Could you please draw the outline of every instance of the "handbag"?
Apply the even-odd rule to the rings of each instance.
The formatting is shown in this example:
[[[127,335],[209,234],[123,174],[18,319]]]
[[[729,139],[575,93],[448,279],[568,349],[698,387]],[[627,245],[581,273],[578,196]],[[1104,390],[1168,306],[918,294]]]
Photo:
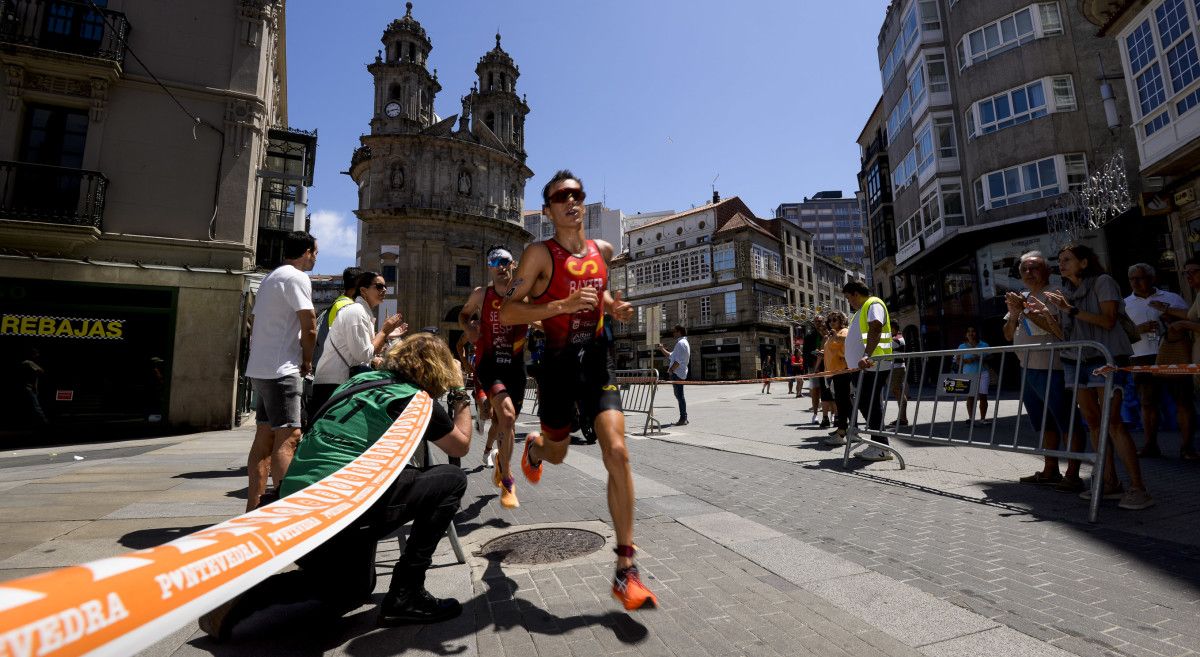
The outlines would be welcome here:
[[[334,341],[330,339],[329,344],[332,345],[335,351],[339,357],[348,368],[350,377],[367,372],[373,371],[373,369],[368,363],[362,363],[352,366],[342,353]]]
[[[1170,330],[1161,340],[1155,361],[1155,365],[1177,365],[1190,364],[1192,355],[1192,336],[1190,331],[1183,332],[1179,337],[1172,339]]]

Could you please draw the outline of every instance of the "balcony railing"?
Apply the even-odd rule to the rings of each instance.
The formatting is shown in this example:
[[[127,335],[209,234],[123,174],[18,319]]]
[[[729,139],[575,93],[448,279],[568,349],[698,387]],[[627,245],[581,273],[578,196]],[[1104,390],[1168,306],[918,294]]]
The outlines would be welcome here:
[[[70,168],[16,162],[0,162],[0,219],[41,222],[101,228],[108,179],[100,173]]]
[[[90,3],[71,0],[0,0],[0,42],[16,44],[112,61],[119,65],[123,63],[130,24],[123,13],[101,8],[97,11]]]

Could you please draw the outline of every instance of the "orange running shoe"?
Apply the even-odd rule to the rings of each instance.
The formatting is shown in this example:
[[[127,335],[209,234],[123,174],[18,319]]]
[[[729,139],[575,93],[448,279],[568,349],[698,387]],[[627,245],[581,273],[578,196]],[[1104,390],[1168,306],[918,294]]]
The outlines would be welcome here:
[[[652,609],[657,608],[657,597],[641,582],[638,569],[636,565],[623,569],[618,569],[613,577],[612,596],[622,604],[626,610]]]
[[[523,452],[520,463],[522,471],[525,477],[531,484],[538,484],[542,475],[543,467],[542,462],[535,466],[530,463],[530,449],[534,441],[533,439],[540,435],[536,433],[532,433],[527,435],[525,440]]]
[[[502,479],[499,487],[501,492],[500,497],[500,502],[503,508],[510,509],[519,508],[519,502],[515,492],[515,483],[510,477],[506,480]]]

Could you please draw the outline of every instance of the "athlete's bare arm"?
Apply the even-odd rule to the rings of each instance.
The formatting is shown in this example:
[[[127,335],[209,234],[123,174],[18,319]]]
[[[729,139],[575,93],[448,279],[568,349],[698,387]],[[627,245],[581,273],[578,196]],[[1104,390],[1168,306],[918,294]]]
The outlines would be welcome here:
[[[563,314],[569,314],[594,308],[599,302],[599,296],[594,288],[587,287],[581,288],[565,299],[552,301],[546,304],[533,304],[528,299],[532,294],[535,287],[544,290],[548,285],[553,269],[553,261],[547,247],[540,243],[535,243],[526,248],[521,258],[518,269],[500,310],[500,322],[506,325],[529,324]]]
[[[486,287],[477,287],[470,296],[460,312],[458,316],[458,322],[460,326],[464,331],[469,341],[476,342],[479,338],[479,332],[478,323],[472,323],[471,318],[480,311],[483,303]]]
[[[634,313],[634,308],[632,304],[621,299],[621,292],[618,290],[615,295],[605,289],[604,294],[605,307],[609,309],[609,313],[617,320],[623,323],[628,322],[632,317]],[[613,248],[611,244],[603,240],[594,240],[595,243],[605,261],[606,265],[610,263],[613,256]]]

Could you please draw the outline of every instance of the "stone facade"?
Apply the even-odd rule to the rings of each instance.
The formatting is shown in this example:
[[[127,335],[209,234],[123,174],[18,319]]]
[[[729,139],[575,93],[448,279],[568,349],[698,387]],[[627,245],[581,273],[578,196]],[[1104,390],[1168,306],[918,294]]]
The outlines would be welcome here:
[[[439,327],[453,345],[458,335],[457,313],[474,287],[487,283],[483,255],[489,245],[502,244],[517,254],[531,236],[522,226],[524,186],[533,173],[524,165],[524,118],[530,109],[515,91],[519,72],[511,57],[501,49],[498,34],[495,48],[484,55],[477,66],[477,84],[462,100],[462,113],[440,120],[433,111],[433,102],[441,86],[427,68],[432,45],[424,29],[412,16],[412,3],[407,3],[407,14],[389,25],[382,36],[383,48],[368,69],[376,81],[371,129],[352,156],[350,175],[359,188],[359,221],[358,266],[382,272],[392,287],[379,313],[401,312],[411,327]]]

